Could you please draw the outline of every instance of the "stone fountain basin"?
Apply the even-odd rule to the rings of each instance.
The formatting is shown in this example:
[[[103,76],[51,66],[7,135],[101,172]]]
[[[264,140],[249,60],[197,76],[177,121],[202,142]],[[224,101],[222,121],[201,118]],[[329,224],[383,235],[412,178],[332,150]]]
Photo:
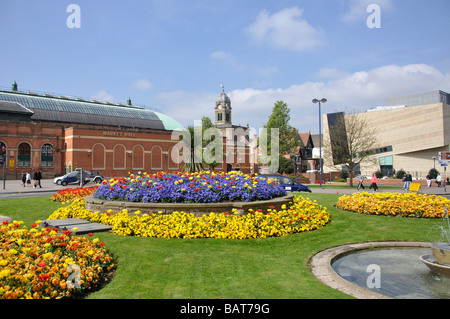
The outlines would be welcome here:
[[[426,265],[427,265],[430,270],[435,273],[444,276],[450,276],[450,265],[440,263],[434,258],[433,254],[428,254],[430,255],[424,255],[420,257],[420,260]]]
[[[450,246],[448,243],[444,243],[438,242],[440,243],[432,243],[431,247],[433,255],[436,261],[441,264],[445,264],[450,266]]]

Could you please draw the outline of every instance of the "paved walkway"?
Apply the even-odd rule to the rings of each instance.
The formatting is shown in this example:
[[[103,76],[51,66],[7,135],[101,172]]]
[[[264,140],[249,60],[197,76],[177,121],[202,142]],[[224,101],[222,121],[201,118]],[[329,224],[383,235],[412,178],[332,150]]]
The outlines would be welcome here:
[[[23,187],[21,180],[5,180],[5,189],[3,189],[3,181],[0,181],[0,194],[17,193],[42,192],[53,192],[66,188],[75,188],[80,185],[71,185],[63,186],[54,184],[52,179],[43,179],[41,183],[42,188],[33,188],[33,186],[29,186]],[[328,193],[351,194],[357,192],[363,192],[365,191],[371,193],[375,191],[367,189],[369,188],[357,190],[356,185],[353,189],[347,188],[333,188],[332,184],[327,184],[320,188],[317,184],[317,187],[312,187],[311,189],[313,193]],[[450,196],[450,185],[446,187],[447,188],[434,186],[430,187],[421,187],[418,193],[427,194],[442,195],[442,196],[446,195]],[[380,186],[378,192],[398,192],[403,193],[408,192],[400,188],[386,187]],[[83,186],[86,187],[92,187],[96,185],[94,182],[89,182]]]
[[[371,190],[367,187],[364,189],[357,190],[356,185],[353,189],[347,188],[333,188],[332,184],[327,184],[322,187],[323,188],[315,187],[310,188],[313,193],[327,193],[352,194],[356,192],[360,192],[377,193],[373,189]],[[445,187],[439,187],[435,186],[429,187],[421,187],[418,193],[424,194],[435,195],[439,195],[443,196],[450,195],[450,186]],[[407,193],[411,191],[402,190],[400,187],[396,188],[391,186],[387,187],[379,186],[378,192],[392,192]]]
[[[80,186],[75,184],[71,185],[63,186],[54,184],[52,179],[45,179],[41,180],[41,184],[42,188],[30,186],[23,186],[21,180],[5,180],[5,188],[3,188],[3,179],[0,183],[0,194],[17,193],[22,193],[45,192],[55,192],[62,189],[67,188],[75,188]],[[85,183],[84,187],[92,187],[96,185],[94,182],[90,182],[86,184]]]

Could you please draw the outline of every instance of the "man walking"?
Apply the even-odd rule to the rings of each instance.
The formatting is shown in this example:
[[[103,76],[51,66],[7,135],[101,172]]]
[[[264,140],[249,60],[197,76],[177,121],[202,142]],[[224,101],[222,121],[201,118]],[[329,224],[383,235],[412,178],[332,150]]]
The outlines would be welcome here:
[[[361,186],[363,190],[364,188],[365,190],[365,188],[363,184],[364,178],[365,177],[360,174],[362,173],[360,173],[357,178],[359,182],[357,188],[359,190]]]

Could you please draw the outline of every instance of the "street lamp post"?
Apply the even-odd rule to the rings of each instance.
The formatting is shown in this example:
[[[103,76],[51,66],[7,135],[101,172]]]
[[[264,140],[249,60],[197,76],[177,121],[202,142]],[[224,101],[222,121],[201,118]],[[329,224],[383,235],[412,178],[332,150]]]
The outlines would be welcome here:
[[[324,98],[320,99],[322,100],[314,99],[311,101],[315,104],[319,103],[319,140],[320,154],[319,161],[320,179],[320,188],[322,188],[322,126],[321,103],[326,103],[327,101],[328,100]]]

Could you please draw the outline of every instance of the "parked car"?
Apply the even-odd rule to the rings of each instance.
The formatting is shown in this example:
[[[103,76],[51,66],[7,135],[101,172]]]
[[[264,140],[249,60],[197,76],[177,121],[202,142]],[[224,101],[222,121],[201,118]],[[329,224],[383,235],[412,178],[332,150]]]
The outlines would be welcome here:
[[[85,172],[90,179],[91,180],[97,184],[102,182],[104,180],[104,176],[100,175],[98,172],[94,172],[87,170],[82,171]]]
[[[267,175],[263,174],[258,176],[261,177],[274,180],[275,181],[283,187],[287,191],[297,192],[301,192],[302,191],[311,193],[311,191],[308,187],[304,185],[299,183],[291,178],[285,176],[279,175]]]
[[[54,179],[54,183],[60,185],[65,186],[69,184],[78,184],[81,182],[79,181],[80,175],[80,171],[74,171],[72,172],[67,174],[63,176],[57,177]],[[89,182],[90,180],[89,176],[83,171],[83,175],[84,179],[83,185]]]

